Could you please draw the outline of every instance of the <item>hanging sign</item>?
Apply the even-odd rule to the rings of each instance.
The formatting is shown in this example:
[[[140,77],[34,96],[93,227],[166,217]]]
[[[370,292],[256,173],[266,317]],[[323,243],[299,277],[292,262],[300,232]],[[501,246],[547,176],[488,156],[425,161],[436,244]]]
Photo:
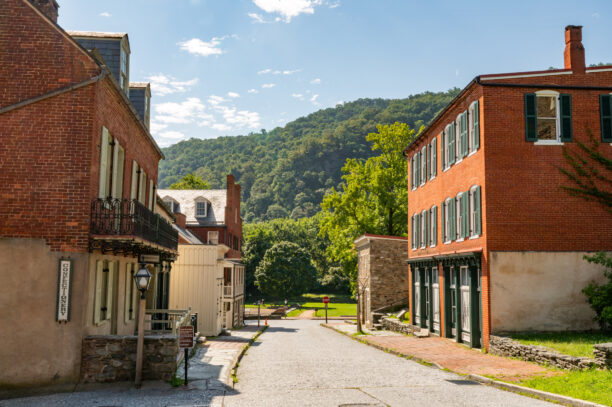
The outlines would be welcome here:
[[[160,263],[160,256],[157,254],[141,254],[139,257],[139,262],[141,263],[145,263],[156,264]]]
[[[73,263],[71,259],[62,258],[59,262],[58,277],[57,299],[56,304],[56,321],[60,322],[68,322],[70,318],[71,289],[72,279]]]

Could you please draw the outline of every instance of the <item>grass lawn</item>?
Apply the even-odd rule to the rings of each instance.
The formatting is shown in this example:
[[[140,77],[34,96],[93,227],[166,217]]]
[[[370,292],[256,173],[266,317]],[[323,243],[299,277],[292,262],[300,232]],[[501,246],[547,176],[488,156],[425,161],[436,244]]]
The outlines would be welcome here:
[[[296,317],[300,315],[301,313],[305,311],[305,309],[295,309],[287,314],[287,317]]]
[[[349,316],[356,316],[356,304],[344,303],[336,303],[330,302],[328,305],[328,317]],[[316,309],[315,316],[318,317],[325,317],[325,304],[321,302],[308,302],[302,304],[302,308],[312,309]]]
[[[612,406],[612,372],[608,370],[598,370],[592,369],[584,371],[571,371],[557,376],[537,378],[522,381],[516,384],[548,392],[555,393],[602,404]]]
[[[512,339],[516,340],[522,344],[543,346],[557,351],[564,354],[578,357],[582,356],[593,357],[593,344],[612,342],[612,334],[607,334],[596,332],[574,333],[576,332],[556,332],[554,333],[537,333],[515,334],[511,335]],[[612,381],[609,386],[612,388]]]

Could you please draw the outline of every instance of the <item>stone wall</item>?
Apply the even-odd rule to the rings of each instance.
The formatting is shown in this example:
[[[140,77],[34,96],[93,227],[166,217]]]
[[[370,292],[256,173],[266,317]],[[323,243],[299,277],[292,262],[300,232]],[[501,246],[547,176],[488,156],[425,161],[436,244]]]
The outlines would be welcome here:
[[[370,283],[371,309],[373,310],[399,302],[409,297],[409,281],[408,268],[406,264],[408,257],[408,242],[404,239],[380,238],[370,238]]]
[[[422,328],[406,323],[404,323],[396,319],[386,317],[381,319],[381,321],[383,328],[392,331],[407,334],[411,334],[416,331],[420,331]]]
[[[601,367],[605,366],[608,369],[612,369],[612,343],[606,343],[594,345],[594,352],[596,364]]]
[[[510,338],[491,335],[489,343],[490,347],[489,349],[490,353],[503,356],[517,357],[524,360],[534,362],[545,365],[551,365],[562,369],[573,370],[586,369],[592,367],[604,368],[606,365],[603,360],[612,357],[612,344],[594,345],[597,347],[609,345],[610,347],[600,351],[600,356],[595,359],[584,357],[575,357],[562,354],[541,346],[525,345],[515,341]]]
[[[94,335],[85,337],[83,341],[81,369],[81,382],[103,382],[132,381],[135,377],[137,336]],[[169,335],[160,335],[156,336],[144,336],[143,379],[148,380],[160,380],[169,381],[173,376],[177,367],[177,356],[179,349],[177,337]]]

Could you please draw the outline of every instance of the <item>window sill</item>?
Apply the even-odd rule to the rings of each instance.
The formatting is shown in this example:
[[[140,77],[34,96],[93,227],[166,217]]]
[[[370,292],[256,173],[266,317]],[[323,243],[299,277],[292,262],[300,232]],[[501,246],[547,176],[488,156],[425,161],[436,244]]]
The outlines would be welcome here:
[[[469,240],[473,240],[482,237],[479,235],[472,235],[474,236],[470,236]]]
[[[450,167],[443,168],[442,171],[443,172],[449,171],[448,170],[452,167],[448,166]]]
[[[461,238],[456,240],[457,243],[465,241],[464,240],[464,238]]]
[[[474,150],[470,152],[467,157],[471,157],[472,155],[476,154],[478,150]]]
[[[462,162],[463,158],[457,160],[456,159],[455,164],[461,163],[459,162]]]
[[[537,145],[556,145],[563,146],[564,144],[563,142],[555,140],[539,140],[535,142],[532,144]]]
[[[431,177],[430,176],[429,181],[431,181],[437,177],[435,176]]]
[[[428,247],[433,248],[437,245],[433,244],[435,245],[431,245]]]
[[[442,243],[446,245],[451,243],[451,241],[446,241]]]

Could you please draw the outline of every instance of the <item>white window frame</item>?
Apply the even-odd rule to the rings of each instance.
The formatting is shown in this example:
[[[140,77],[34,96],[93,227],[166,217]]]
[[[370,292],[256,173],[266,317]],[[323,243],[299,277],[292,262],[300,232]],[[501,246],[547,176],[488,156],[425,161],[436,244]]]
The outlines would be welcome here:
[[[416,178],[416,169],[415,171],[416,165],[416,154],[414,154],[411,159],[411,173],[412,185],[412,189],[413,191],[417,189],[418,185]]]
[[[120,47],[120,86],[129,96],[129,65],[128,52],[122,44]],[[125,66],[125,71],[124,69]]]
[[[444,201],[445,209],[445,216],[443,222],[444,220],[445,226],[444,230],[443,243],[446,244],[450,244],[452,240],[450,238],[450,229],[449,208],[449,204],[452,198],[448,198]]]
[[[464,241],[462,230],[462,226],[463,222],[462,223],[461,204],[461,199],[463,195],[463,192],[459,192],[455,199],[455,210],[456,218],[455,216],[456,230],[455,228],[456,236],[456,242],[460,242]]]
[[[556,126],[556,136],[555,140],[541,140],[538,138],[534,143],[534,145],[561,145],[565,144],[561,140],[561,127],[560,118],[561,114],[560,109],[560,93],[556,91],[552,90],[541,90],[535,92],[536,98],[536,118],[538,117],[537,110],[538,101],[537,98],[540,97],[555,97],[556,105],[556,118],[555,122]],[[538,130],[536,125],[536,134],[537,136]]]
[[[425,145],[421,150],[419,154],[420,154],[420,181],[419,185],[421,186],[425,185],[427,174],[427,149]]]
[[[461,152],[461,119],[462,113],[461,113],[456,117],[455,122],[455,164],[457,164],[463,160],[463,158]]]
[[[429,158],[430,166],[430,175],[429,180],[433,180],[436,177],[437,173],[437,163],[438,159],[437,148],[437,137],[434,137],[431,141],[429,145],[430,147],[430,154]],[[435,163],[433,157],[435,156],[435,158],[436,156]]]
[[[417,214],[415,213],[414,213],[411,218],[411,227],[412,237],[411,248],[414,252],[418,248],[417,241],[416,218]]]
[[[473,134],[473,122],[475,107],[478,101],[476,100],[469,105],[468,110],[468,157],[476,153],[478,149],[474,149]]]
[[[430,208],[429,213],[429,247],[435,247],[437,243],[437,232],[434,237],[434,228],[438,229],[437,228],[437,208],[435,205]],[[434,214],[436,215],[434,218]]]
[[[470,229],[469,233],[470,239],[475,239],[481,236],[479,234],[475,234],[476,208],[474,201],[475,191],[480,187],[477,185],[475,185],[470,188],[469,193],[469,205],[470,221],[469,225]],[[481,204],[481,233],[482,231],[482,202]],[[481,203],[482,201],[482,194],[481,196]]]
[[[207,234],[207,240],[208,244],[218,244],[219,242],[219,232],[217,231],[208,231]],[[212,241],[215,240],[215,242]]]
[[[209,201],[204,198],[196,198],[195,203],[194,212],[194,216],[197,218],[204,218],[208,216],[208,207]],[[204,214],[198,214],[198,205],[200,204],[204,204]]]
[[[426,224],[427,212],[429,211],[423,210],[419,215],[421,220],[420,221],[420,231],[419,231],[421,238],[420,244],[420,248],[423,249],[427,247],[427,233]]]

